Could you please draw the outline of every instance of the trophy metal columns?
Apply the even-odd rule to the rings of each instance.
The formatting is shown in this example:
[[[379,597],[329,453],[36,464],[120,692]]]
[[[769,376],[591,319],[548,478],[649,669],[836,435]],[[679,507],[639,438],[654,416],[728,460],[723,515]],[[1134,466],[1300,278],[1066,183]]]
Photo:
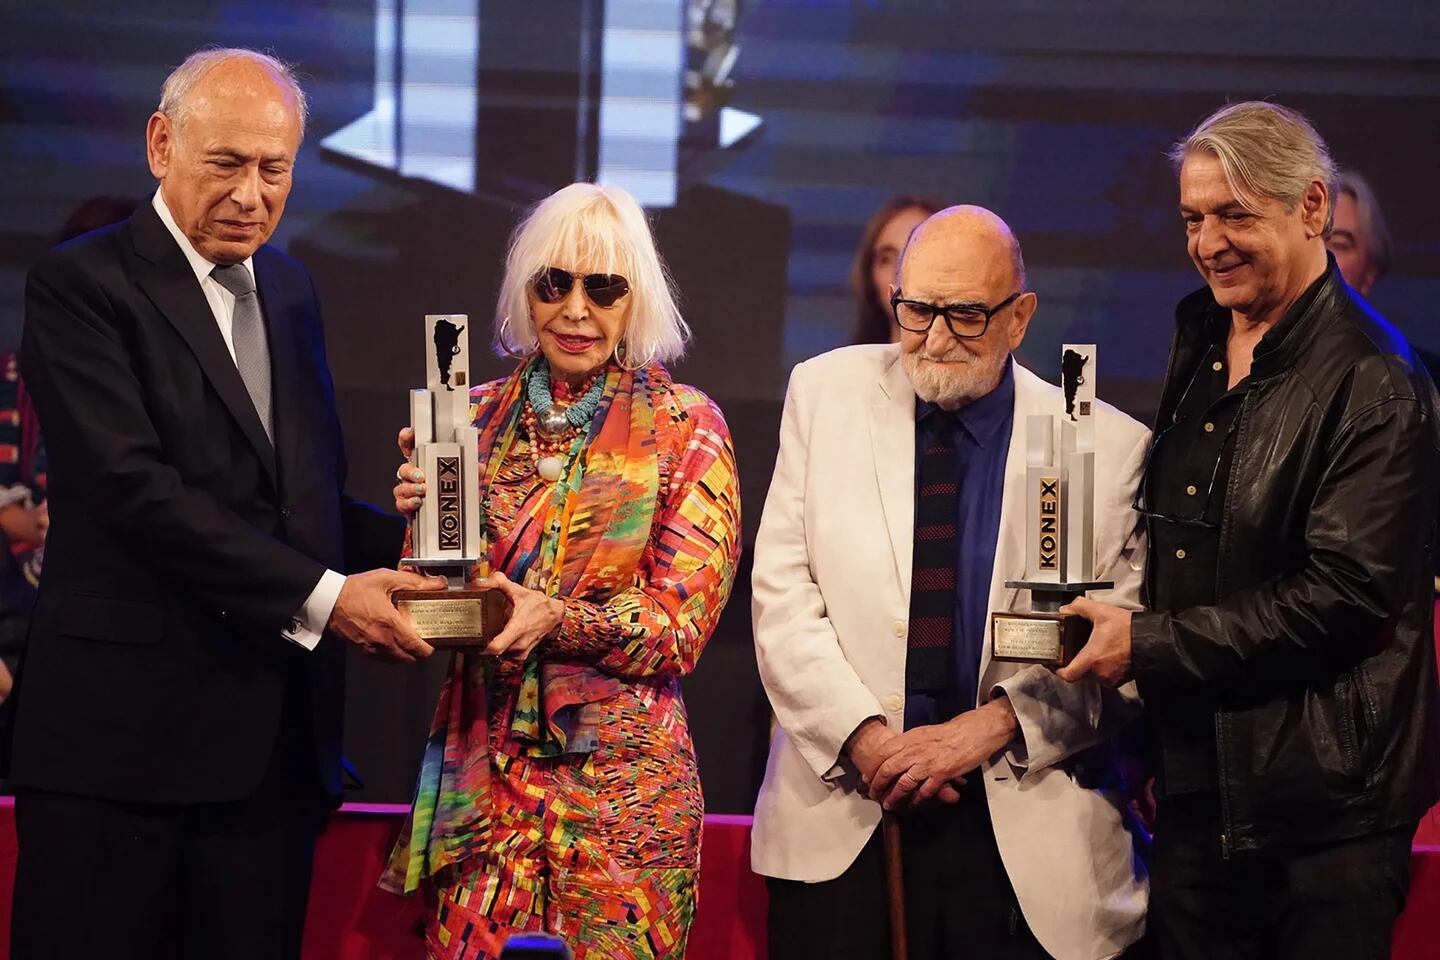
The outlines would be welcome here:
[[[995,659],[1064,665],[1088,636],[1088,621],[1058,612],[1062,606],[1092,590],[1110,588],[1113,582],[1095,580],[1094,559],[1095,448],[1094,443],[1095,345],[1064,344],[1062,351],[1062,383],[1066,408],[1060,416],[1058,452],[1055,434],[1056,415],[1029,415],[1026,425],[1027,471],[1025,485],[1026,521],[1026,579],[1007,581],[1005,586],[1030,590],[1032,613],[992,612],[992,654]]]
[[[508,617],[507,604],[499,590],[483,590],[469,585],[476,568],[484,559],[478,463],[478,432],[469,418],[468,319],[465,315],[426,315],[426,387],[411,391],[411,424],[416,436],[412,464],[423,470],[427,491],[411,524],[411,555],[403,563],[424,573],[446,577],[447,585],[439,590],[397,590],[391,598],[421,637],[436,647],[479,648],[495,635]]]
[[[412,555],[405,563],[422,570],[446,576],[452,587],[464,586],[481,557],[478,461],[478,435],[469,418],[468,319],[466,315],[426,315],[426,387],[411,391],[411,424],[416,436],[412,462],[426,477],[427,493],[412,523]]]

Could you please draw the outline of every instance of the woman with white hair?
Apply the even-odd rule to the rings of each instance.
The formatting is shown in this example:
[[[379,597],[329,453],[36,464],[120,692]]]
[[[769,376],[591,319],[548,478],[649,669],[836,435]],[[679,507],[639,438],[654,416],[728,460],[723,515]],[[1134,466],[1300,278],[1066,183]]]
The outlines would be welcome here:
[[[642,210],[619,188],[576,183],[540,202],[513,235],[498,303],[495,346],[520,361],[509,377],[473,388],[470,407],[478,431],[488,585],[504,592],[513,605],[512,619],[481,656],[457,654],[440,696],[411,814],[381,885],[398,892],[428,886],[438,903],[426,933],[429,957],[459,960],[496,957],[511,932],[544,930],[564,936],[581,958],[682,957],[694,908],[703,802],[679,681],[694,666],[730,592],[739,551],[738,481],[728,429],[718,408],[697,390],[673,383],[661,362],[680,356],[687,334]],[[396,507],[411,515],[425,494],[424,476],[406,464],[395,489]]]

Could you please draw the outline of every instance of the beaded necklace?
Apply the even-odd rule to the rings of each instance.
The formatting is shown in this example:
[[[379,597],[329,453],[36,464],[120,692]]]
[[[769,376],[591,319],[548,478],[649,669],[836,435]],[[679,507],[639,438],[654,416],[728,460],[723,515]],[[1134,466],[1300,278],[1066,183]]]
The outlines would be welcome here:
[[[594,372],[577,391],[570,391],[563,381],[558,385],[557,396],[552,396],[550,370],[542,357],[536,357],[528,374],[526,389],[526,401],[521,420],[530,442],[532,460],[536,474],[549,483],[558,481],[563,473],[566,461],[573,454],[577,436],[591,421],[599,407],[604,387],[603,371]],[[559,405],[568,400],[565,407]]]

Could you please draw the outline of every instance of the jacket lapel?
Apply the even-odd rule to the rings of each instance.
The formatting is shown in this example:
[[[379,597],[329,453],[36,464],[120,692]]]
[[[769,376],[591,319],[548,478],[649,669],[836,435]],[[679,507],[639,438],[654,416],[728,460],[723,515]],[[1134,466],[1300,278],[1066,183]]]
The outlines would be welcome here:
[[[131,219],[131,230],[137,254],[151,266],[137,277],[138,285],[190,348],[205,375],[264,465],[273,485],[276,481],[274,452],[234,361],[228,350],[210,307],[184,254],[150,205],[145,203]]]
[[[869,416],[870,437],[877,482],[900,585],[905,596],[909,596],[913,559],[915,476],[915,393],[901,362],[898,351],[876,386]]]
[[[301,378],[299,333],[287,299],[277,281],[276,271],[269,269],[263,247],[254,258],[258,295],[266,325],[272,375],[272,410],[276,463],[282,497],[286,494],[286,478],[295,476],[299,466],[301,424],[297,422],[302,406],[300,399]]]
[[[1006,580],[1019,580],[1024,578],[1026,513],[1024,497],[1027,421],[1028,416],[1045,412],[1044,382],[1014,360],[1014,417],[1006,459],[1000,518],[989,595],[991,612],[1011,610],[1018,596],[1019,589],[1005,586]],[[982,679],[980,697],[986,700],[984,679],[990,664],[989,624],[987,619],[979,675]]]

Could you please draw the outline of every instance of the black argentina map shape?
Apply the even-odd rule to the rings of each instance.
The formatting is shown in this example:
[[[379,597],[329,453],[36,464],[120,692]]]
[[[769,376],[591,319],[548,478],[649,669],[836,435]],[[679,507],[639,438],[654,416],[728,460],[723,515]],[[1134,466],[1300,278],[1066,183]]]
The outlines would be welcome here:
[[[1077,419],[1074,415],[1074,404],[1078,387],[1084,383],[1083,369],[1090,359],[1077,351],[1066,349],[1062,357],[1062,384],[1066,406],[1066,413],[1073,422]]]
[[[440,376],[447,390],[454,390],[451,381],[451,368],[454,356],[460,354],[459,337],[465,328],[454,324],[447,320],[441,319],[436,322],[433,333],[433,337],[436,350],[436,359]]]

